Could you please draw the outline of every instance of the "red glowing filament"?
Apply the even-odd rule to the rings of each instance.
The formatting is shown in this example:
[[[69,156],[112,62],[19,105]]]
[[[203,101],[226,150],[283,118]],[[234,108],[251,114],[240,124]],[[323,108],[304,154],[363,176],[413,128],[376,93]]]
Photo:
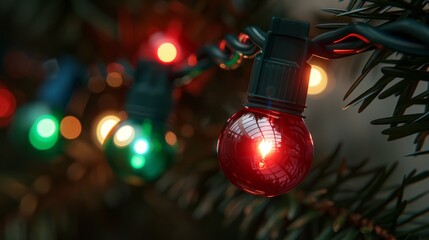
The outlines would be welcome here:
[[[265,156],[271,151],[272,147],[272,143],[271,141],[267,141],[264,139],[263,139],[258,146],[258,148],[261,154],[263,160],[264,158],[265,160]]]
[[[164,42],[158,46],[157,53],[158,59],[162,62],[166,63],[170,63],[174,61],[177,57],[178,53],[176,46],[173,43],[169,42]]]
[[[262,158],[258,165],[259,168],[261,169],[265,168],[266,164],[265,163],[265,158],[271,151],[273,147],[271,141],[267,141],[264,139],[259,143],[258,148]]]

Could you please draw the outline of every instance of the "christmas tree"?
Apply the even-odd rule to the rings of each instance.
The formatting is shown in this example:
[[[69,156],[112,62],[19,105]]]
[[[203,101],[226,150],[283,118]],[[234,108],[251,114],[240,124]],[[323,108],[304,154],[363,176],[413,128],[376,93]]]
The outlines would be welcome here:
[[[290,1],[122,1],[20,1],[0,2],[1,35],[0,42],[0,161],[2,172],[0,183],[1,236],[5,239],[351,239],[425,239],[429,237],[425,186],[429,174],[423,165],[428,153],[424,143],[429,130],[428,118],[429,20],[428,2],[424,0],[352,0],[329,3],[334,8]],[[246,172],[242,162],[255,159],[257,173]],[[277,72],[266,68],[295,69],[275,80]],[[297,161],[298,166],[283,162],[285,154]],[[343,112],[343,95],[347,107],[357,105],[359,114],[352,108]],[[251,150],[236,147],[244,142],[255,147]],[[271,168],[269,164],[274,160],[285,168]],[[301,119],[304,115],[313,140]],[[268,128],[271,135],[263,135]],[[226,124],[227,118],[237,112]]]

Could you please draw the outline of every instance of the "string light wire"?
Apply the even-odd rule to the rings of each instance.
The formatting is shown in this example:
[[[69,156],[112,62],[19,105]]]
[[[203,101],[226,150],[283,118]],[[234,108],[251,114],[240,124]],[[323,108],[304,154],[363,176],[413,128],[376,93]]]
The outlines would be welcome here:
[[[429,27],[423,23],[412,19],[405,19],[387,23],[376,27],[363,23],[352,23],[331,31],[323,33],[310,40],[309,41],[309,56],[314,55],[324,58],[333,59],[345,57],[378,48],[387,48],[402,53],[417,56],[429,57]],[[237,65],[241,64],[243,58],[248,59],[254,58],[256,54],[260,52],[264,44],[267,34],[258,27],[247,27],[239,36],[228,35],[222,40],[226,43],[224,47],[209,45],[203,46],[197,53],[197,64],[190,66],[186,65],[173,72],[172,76],[175,82],[175,86],[180,86],[189,83],[190,79],[201,73],[212,66],[217,65],[228,70],[229,65]],[[230,62],[235,60],[236,64]],[[319,25],[322,29],[324,25]]]

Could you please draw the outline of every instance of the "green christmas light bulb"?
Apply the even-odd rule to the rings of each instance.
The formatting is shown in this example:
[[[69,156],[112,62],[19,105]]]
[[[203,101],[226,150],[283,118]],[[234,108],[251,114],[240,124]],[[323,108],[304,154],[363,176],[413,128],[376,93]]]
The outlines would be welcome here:
[[[54,146],[57,142],[59,137],[59,127],[58,120],[52,115],[43,115],[36,120],[33,124],[30,129],[29,136],[29,141],[33,147],[39,150],[45,150],[49,149]]]
[[[10,127],[9,132],[10,140],[17,146],[19,146],[22,153],[30,156],[34,159],[49,159],[60,153],[62,146],[62,142],[60,136],[59,118],[61,114],[55,111],[47,104],[40,102],[28,104],[18,109],[15,114],[14,119]]]
[[[122,179],[128,182],[145,182],[155,180],[164,173],[170,164],[176,147],[167,143],[165,139],[165,134],[166,130],[164,125],[147,119],[142,121],[129,120],[119,123],[112,131],[109,135],[104,144],[107,159],[115,173]]]
[[[37,97],[34,102],[28,103],[18,108],[14,116],[9,129],[9,138],[22,156],[22,159],[28,159],[40,161],[49,161],[60,155],[64,144],[64,140],[61,136],[59,123],[63,116],[77,82],[80,80],[81,68],[79,63],[71,57],[62,57],[55,61],[56,65],[55,70],[49,71],[45,80],[38,90]]]
[[[175,152],[176,147],[174,143],[167,143],[166,138],[166,128],[165,121],[170,112],[172,101],[172,87],[168,75],[169,67],[159,63],[148,61],[142,61],[139,64],[135,77],[135,82],[128,94],[125,106],[129,119],[118,124],[112,129],[103,145],[105,149],[106,157],[113,170],[119,178],[129,183],[140,183],[153,181],[160,177],[166,170],[171,163]]]

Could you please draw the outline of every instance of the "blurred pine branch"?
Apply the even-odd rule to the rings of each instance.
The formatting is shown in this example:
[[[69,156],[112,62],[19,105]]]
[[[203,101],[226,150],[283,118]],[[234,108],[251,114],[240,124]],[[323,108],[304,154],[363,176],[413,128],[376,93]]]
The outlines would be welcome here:
[[[387,181],[396,168],[396,164],[388,167],[368,167],[368,161],[364,160],[353,165],[338,157],[340,146],[329,156],[320,162],[312,169],[312,173],[306,181],[296,189],[289,193],[275,198],[262,198],[249,195],[239,191],[233,186],[218,172],[216,158],[210,158],[180,171],[171,172],[160,180],[157,185],[158,190],[164,193],[170,198],[178,202],[181,207],[191,209],[195,218],[200,219],[206,219],[212,217],[215,213],[223,215],[223,224],[225,228],[237,230],[230,236],[225,236],[226,239],[382,239],[423,239],[429,237],[428,227],[429,223],[419,220],[422,215],[429,212],[429,207],[413,213],[409,208],[415,202],[425,196],[426,192],[408,198],[404,197],[404,192],[407,187],[425,180],[429,177],[429,171],[418,173],[414,171],[404,176],[400,184],[392,187],[387,185]]]
[[[389,140],[393,140],[416,134],[415,141],[416,146],[415,153],[409,155],[415,156],[428,153],[428,151],[422,150],[426,138],[429,133],[429,120],[428,116],[429,108],[429,87],[428,83],[429,79],[429,58],[400,54],[391,50],[382,48],[374,51],[367,61],[359,76],[352,85],[345,95],[344,99],[348,98],[357,88],[367,76],[369,72],[382,63],[381,71],[383,75],[368,89],[348,103],[345,107],[361,104],[357,112],[362,112],[377,98],[381,100],[393,96],[398,97],[392,116],[372,121],[372,124],[381,125],[388,125],[388,128],[381,133],[387,135]],[[397,0],[351,0],[345,10],[331,9],[325,9],[325,11],[341,16],[349,16],[359,21],[378,26],[391,22],[407,18],[412,18],[429,26],[429,5],[428,1],[422,0],[413,0],[409,1]],[[330,29],[342,27],[342,23],[334,23],[330,24],[324,24],[319,27]]]

